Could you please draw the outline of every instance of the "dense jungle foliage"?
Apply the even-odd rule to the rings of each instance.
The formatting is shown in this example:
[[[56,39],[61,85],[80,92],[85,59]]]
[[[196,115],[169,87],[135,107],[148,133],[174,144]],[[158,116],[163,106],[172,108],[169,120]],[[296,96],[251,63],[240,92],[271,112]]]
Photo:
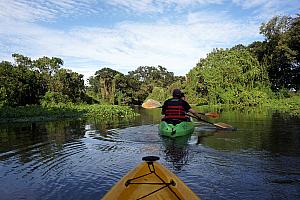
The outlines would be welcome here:
[[[275,102],[284,105],[292,100],[294,107],[299,107],[300,103],[298,92],[300,88],[300,70],[299,66],[300,56],[300,14],[295,17],[285,16],[276,16],[268,22],[261,25],[259,32],[265,36],[265,41],[256,41],[247,46],[239,44],[229,49],[215,49],[204,58],[200,59],[194,68],[185,76],[176,76],[163,67],[141,66],[127,74],[105,67],[95,72],[94,76],[88,78],[89,83],[85,85],[83,75],[63,68],[63,60],[55,57],[43,57],[35,60],[19,54],[12,54],[14,62],[2,61],[0,65],[0,107],[5,108],[33,105],[38,105],[44,108],[56,107],[61,104],[77,105],[82,104],[92,104],[119,105],[121,110],[123,105],[140,105],[145,99],[150,98],[162,101],[168,98],[174,88],[180,88],[185,92],[189,102],[198,105],[213,104],[232,105],[240,107],[264,105],[269,105]]]

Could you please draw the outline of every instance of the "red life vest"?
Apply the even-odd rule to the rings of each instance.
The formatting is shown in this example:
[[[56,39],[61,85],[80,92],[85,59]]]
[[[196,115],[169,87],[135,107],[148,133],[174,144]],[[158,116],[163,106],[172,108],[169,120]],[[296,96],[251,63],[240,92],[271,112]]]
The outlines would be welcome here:
[[[186,113],[184,108],[180,99],[173,99],[169,101],[168,101],[166,105],[165,106],[165,111],[164,113],[165,115],[163,119],[186,119]]]

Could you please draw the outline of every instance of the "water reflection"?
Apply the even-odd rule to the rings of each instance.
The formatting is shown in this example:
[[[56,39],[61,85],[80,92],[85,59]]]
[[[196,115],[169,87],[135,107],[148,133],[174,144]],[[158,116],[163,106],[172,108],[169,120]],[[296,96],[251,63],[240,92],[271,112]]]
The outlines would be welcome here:
[[[52,154],[62,149],[64,145],[69,142],[84,137],[84,131],[82,130],[80,121],[60,121],[58,122],[53,122],[37,124],[29,124],[31,123],[23,124],[16,124],[13,126],[8,126],[1,130],[0,134],[1,138],[1,143],[0,147],[1,153],[0,160],[4,160],[16,155],[19,157],[21,163],[25,163],[31,160],[32,155],[39,151],[40,156]]]
[[[188,136],[184,136],[175,138],[164,137],[162,136],[161,138],[163,142],[164,148],[163,152],[165,153],[165,160],[171,163],[173,163],[172,164],[176,171],[180,171],[184,165],[188,164],[189,154],[188,142],[191,136],[190,135],[186,135]]]
[[[141,157],[149,155],[155,155],[161,158],[160,162],[167,166],[204,199],[250,199],[254,198],[265,199],[295,199],[299,198],[300,162],[300,120],[279,113],[245,112],[224,112],[219,120],[238,128],[238,131],[220,131],[209,125],[198,122],[194,135],[172,139],[159,136],[157,124],[160,120],[160,109],[148,110],[143,109],[140,116],[131,120],[109,120],[105,121],[94,119],[86,120],[71,120],[29,124],[31,123],[0,124],[0,198],[6,200],[13,199],[99,199],[117,181],[132,168],[141,162]]]
[[[254,149],[260,151],[266,151],[286,155],[300,155],[300,118],[288,117],[284,114],[272,113],[266,116],[262,120],[262,116],[248,114],[233,112],[229,112],[222,115],[223,116],[222,120],[230,121],[231,124],[239,129],[236,131],[229,131],[215,130],[211,127],[209,128],[200,124],[196,129],[195,134],[198,138],[198,143],[218,150],[227,151],[238,151],[250,149]]]

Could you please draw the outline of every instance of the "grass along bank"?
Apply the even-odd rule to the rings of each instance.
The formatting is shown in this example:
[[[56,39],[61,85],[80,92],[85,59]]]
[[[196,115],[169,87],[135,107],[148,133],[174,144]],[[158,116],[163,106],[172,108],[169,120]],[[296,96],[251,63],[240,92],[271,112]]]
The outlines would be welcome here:
[[[291,115],[300,117],[300,95],[294,95],[290,97],[282,99],[271,99],[266,106],[267,107],[273,110],[277,110],[278,111],[287,113]]]
[[[10,107],[4,107],[0,108],[0,123],[16,122],[39,121],[50,121],[62,119],[91,118],[103,119],[108,120],[119,118],[131,118],[139,115],[133,111],[133,109],[127,106],[109,105],[100,105],[96,104],[92,105],[82,104],[78,105],[70,104],[56,104],[58,105],[44,106],[38,106],[40,105],[17,107],[14,108]]]
[[[293,94],[295,95],[290,95],[290,97],[284,98],[274,98],[263,101],[258,104],[254,106],[246,106],[242,104],[211,104],[199,106],[196,107],[197,110],[208,111],[217,111],[219,112],[223,110],[242,110],[257,109],[277,111],[281,113],[285,113],[292,116],[299,117],[300,117],[300,95],[298,94]]]

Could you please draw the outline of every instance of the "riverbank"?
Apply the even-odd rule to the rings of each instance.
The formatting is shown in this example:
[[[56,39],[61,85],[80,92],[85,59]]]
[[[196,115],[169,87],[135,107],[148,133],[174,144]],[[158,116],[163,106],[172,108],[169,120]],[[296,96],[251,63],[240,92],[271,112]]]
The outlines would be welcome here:
[[[271,99],[266,106],[267,107],[273,110],[277,110],[282,112],[287,113],[291,115],[300,117],[300,95],[295,95],[288,98],[280,99]]]
[[[43,106],[36,105],[30,106],[26,106],[11,108],[13,107],[4,107],[0,108],[0,123],[18,122],[43,121],[53,121],[61,119],[96,118],[94,119],[109,120],[120,118],[130,118],[134,117],[138,115],[133,109],[128,106],[108,105],[103,105],[95,104],[91,105],[83,104],[78,105],[72,104],[57,104],[59,105]],[[253,107],[247,107],[236,104],[230,105],[226,104],[208,105],[198,106],[196,110],[207,111],[212,111],[212,109],[215,111],[221,112],[224,110],[249,109],[271,110],[275,110],[289,115],[294,116],[300,117],[300,95],[294,95],[288,98],[273,99],[269,99],[267,102],[263,102],[257,106]]]
[[[269,99],[267,101],[263,102],[256,106],[250,106],[252,107],[247,106],[243,106],[239,104],[222,104],[210,105],[206,105],[196,106],[197,110],[212,111],[211,108],[212,110],[221,112],[223,110],[228,110],[226,111],[233,110],[251,110],[255,109],[266,110],[278,111],[278,112],[287,114],[291,116],[293,116],[300,117],[300,95],[293,95],[287,98]]]
[[[0,123],[18,122],[43,121],[53,121],[61,119],[66,119],[89,118],[94,118],[106,120],[109,120],[117,118],[131,118],[139,115],[133,111],[133,109],[127,106],[109,105],[96,105],[98,104],[91,105],[83,104],[79,105],[69,104],[58,104],[60,105],[45,106],[47,107],[36,105],[30,106],[14,107],[16,108],[8,107],[4,107],[0,108]]]

